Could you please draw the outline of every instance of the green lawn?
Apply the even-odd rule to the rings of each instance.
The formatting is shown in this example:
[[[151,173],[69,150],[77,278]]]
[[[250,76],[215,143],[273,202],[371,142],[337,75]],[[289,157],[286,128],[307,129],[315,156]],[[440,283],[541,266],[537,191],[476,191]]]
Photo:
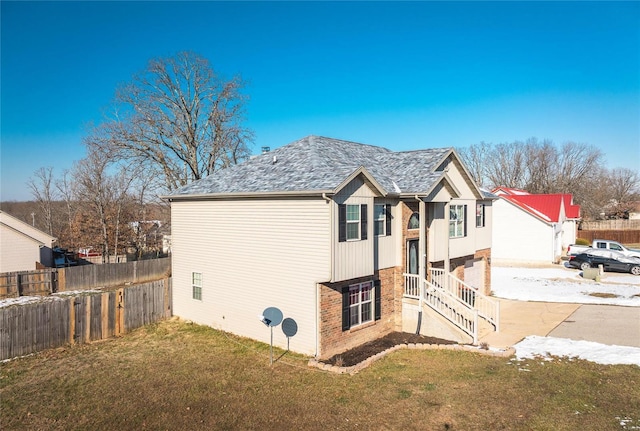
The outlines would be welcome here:
[[[401,350],[394,352],[355,375],[339,375],[308,367],[307,358],[287,352],[270,368],[268,345],[227,335],[209,328],[175,321],[168,321],[138,330],[121,338],[93,344],[54,350],[0,364],[0,430],[141,430],[353,430],[640,430],[640,366],[605,366],[583,361],[562,359],[518,361],[459,351]]]

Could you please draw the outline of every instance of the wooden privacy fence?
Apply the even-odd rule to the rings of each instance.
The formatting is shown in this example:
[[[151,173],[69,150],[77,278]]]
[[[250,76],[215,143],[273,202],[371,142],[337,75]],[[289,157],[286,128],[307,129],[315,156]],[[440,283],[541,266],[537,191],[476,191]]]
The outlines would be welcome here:
[[[57,284],[57,273],[56,269],[48,268],[42,270],[0,273],[0,299],[10,297],[38,295],[48,295],[55,291]]]
[[[122,263],[95,265],[85,265],[59,269],[58,286],[58,291],[71,291],[81,289],[89,289],[97,287],[110,287],[123,285],[127,283],[131,283],[135,284],[155,280],[166,277],[170,274],[171,262],[170,258],[157,259],[137,261]]]
[[[624,230],[640,230],[640,220],[636,219],[617,219],[615,220],[587,221],[580,222],[580,229],[584,229],[586,231],[597,230],[601,231]]]
[[[85,343],[117,336],[139,327],[171,317],[172,286],[170,277],[162,280],[127,287],[103,293],[89,293],[71,297],[52,296],[43,298],[42,302],[15,305],[0,308],[0,360],[22,356],[46,349],[63,346],[68,344]]]
[[[49,268],[41,270],[4,273],[0,274],[0,299],[36,295],[47,295],[51,293],[91,289],[98,287],[106,288],[128,284],[137,284],[160,279],[170,276],[171,264],[170,258],[162,258],[160,259],[146,260],[123,263],[96,265],[86,265],[64,268]]]
[[[640,244],[640,230],[577,230],[577,237],[585,239],[591,242],[595,239],[604,239],[616,241],[625,244]]]

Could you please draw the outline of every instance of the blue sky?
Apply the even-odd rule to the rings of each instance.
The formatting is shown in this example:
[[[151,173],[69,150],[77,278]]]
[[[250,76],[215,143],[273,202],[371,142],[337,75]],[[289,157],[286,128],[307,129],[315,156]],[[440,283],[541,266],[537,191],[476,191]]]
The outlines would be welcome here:
[[[264,146],[274,148],[312,134],[383,146],[395,150],[472,145],[481,141],[499,143],[535,137],[561,143],[569,140],[594,145],[605,153],[609,168],[624,167],[640,170],[640,2],[150,2],[0,2],[1,11],[1,108],[1,200],[31,200],[26,183],[36,169],[52,165],[57,176],[86,154],[81,142],[90,122],[99,122],[118,85],[126,82],[151,59],[189,49],[207,58],[222,76],[241,75],[248,83],[247,126],[255,131],[254,153]]]

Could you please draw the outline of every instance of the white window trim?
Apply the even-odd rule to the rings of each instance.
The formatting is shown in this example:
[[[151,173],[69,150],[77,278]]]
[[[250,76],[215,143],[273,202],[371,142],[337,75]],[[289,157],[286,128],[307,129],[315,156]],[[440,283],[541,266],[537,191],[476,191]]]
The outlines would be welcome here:
[[[481,203],[476,203],[476,227],[481,228],[486,226],[486,214],[485,210],[486,208],[485,204]],[[479,218],[478,211],[479,207],[481,209],[481,213],[480,215],[481,219],[479,224],[478,216]]]
[[[453,220],[450,215],[449,226],[449,238],[461,238],[466,236],[465,227],[465,220],[467,216],[466,211],[465,205],[461,204],[450,205],[450,214],[454,213],[458,214],[457,208],[462,208],[462,218],[460,219],[454,218]],[[454,230],[452,234],[451,228],[453,223]]]
[[[202,279],[202,273],[193,271],[191,274],[192,297],[195,300],[202,301],[202,290],[203,286]],[[198,295],[195,293],[198,292]],[[200,296],[198,297],[195,296]]]
[[[357,204],[346,204],[346,241],[359,241],[361,236],[360,231],[361,233],[361,213],[362,209],[361,205]],[[358,207],[358,213],[357,220],[349,220],[349,207]],[[351,238],[349,236],[349,225],[357,225],[357,237]]]
[[[374,221],[373,219],[374,227],[374,232],[375,236],[386,236],[386,204],[374,204]],[[381,223],[382,227],[381,232],[375,234],[377,223]],[[378,214],[379,218],[375,218],[378,207],[382,207],[382,211]]]
[[[375,286],[373,281],[367,281],[349,286],[349,296],[350,300],[349,309],[349,324],[350,328],[355,327],[375,321]],[[365,305],[370,303],[370,308],[369,319],[365,321],[362,320],[362,305]],[[370,286],[369,295],[369,299],[364,301],[362,299],[362,292],[364,287]],[[354,304],[351,304],[351,292],[357,289],[358,293],[358,302]],[[357,308],[358,321],[353,323],[352,316],[352,309]]]

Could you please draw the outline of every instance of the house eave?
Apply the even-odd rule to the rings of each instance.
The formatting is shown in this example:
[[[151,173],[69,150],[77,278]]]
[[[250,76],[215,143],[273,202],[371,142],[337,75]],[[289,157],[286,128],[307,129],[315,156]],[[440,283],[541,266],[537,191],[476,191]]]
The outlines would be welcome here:
[[[188,194],[182,195],[170,195],[160,196],[161,199],[169,202],[178,201],[205,200],[243,199],[260,198],[280,198],[303,197],[320,197],[331,196],[334,194],[334,190],[310,190],[308,191],[280,191],[258,192],[241,192],[219,193]]]

